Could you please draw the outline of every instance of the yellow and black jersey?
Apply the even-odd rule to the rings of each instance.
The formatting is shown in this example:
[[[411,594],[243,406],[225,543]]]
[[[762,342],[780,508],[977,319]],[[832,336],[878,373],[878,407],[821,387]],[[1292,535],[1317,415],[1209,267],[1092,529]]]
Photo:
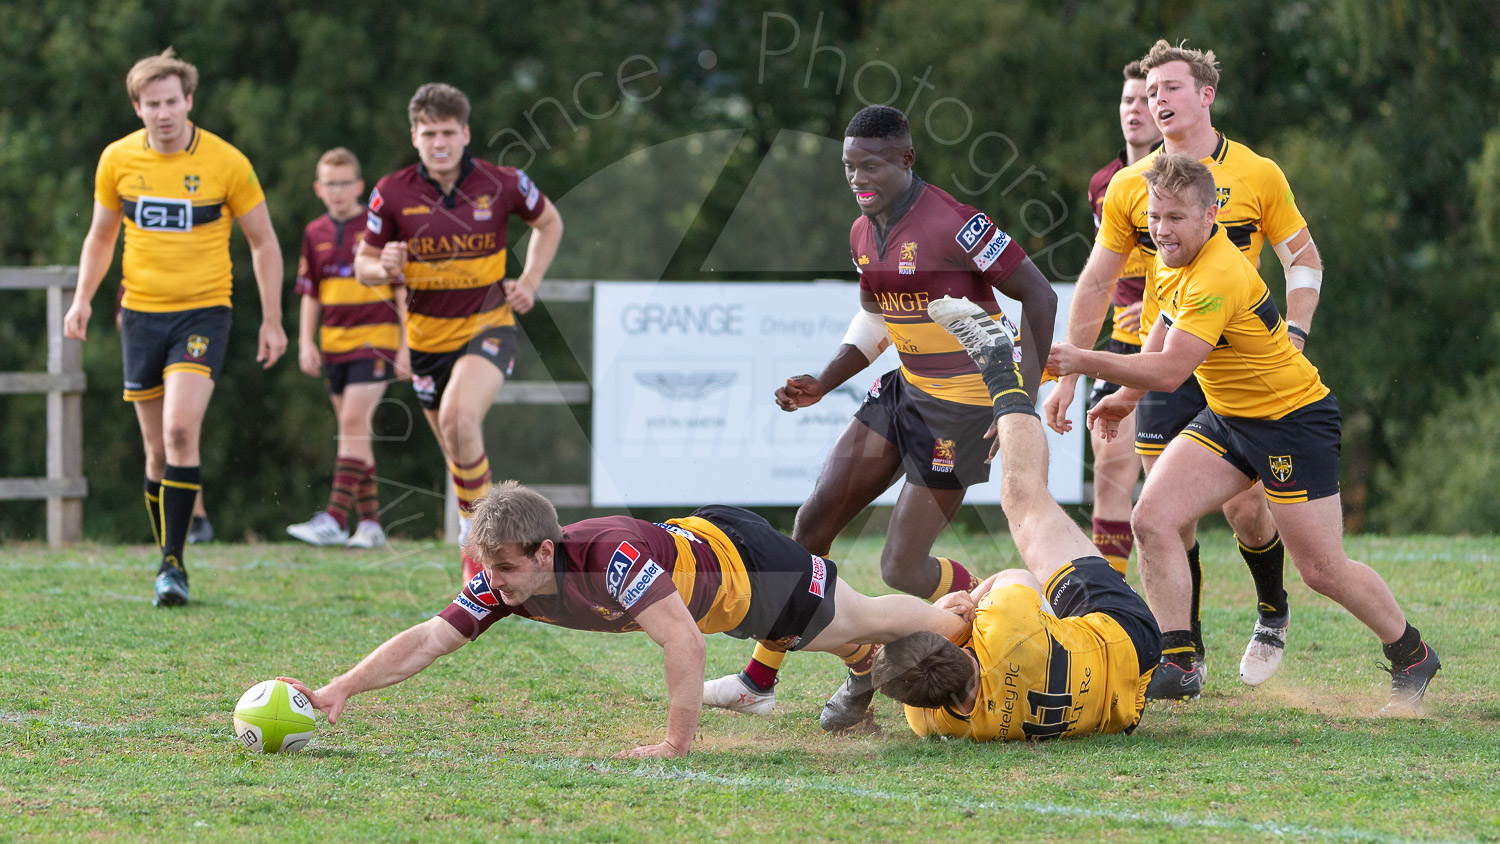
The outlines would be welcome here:
[[[1207,358],[1195,371],[1210,409],[1221,416],[1276,420],[1329,394],[1329,389],[1322,383],[1317,369],[1288,339],[1286,325],[1271,294],[1246,256],[1237,249],[1224,228],[1218,226],[1191,264],[1174,270],[1157,261],[1148,284],[1145,309],[1160,312],[1165,324],[1214,345]]]
[[[232,271],[228,244],[232,222],[264,201],[264,193],[247,158],[231,144],[194,124],[186,149],[166,155],[151,149],[144,127],[105,148],[96,172],[95,199],[104,208],[122,211],[126,232],[123,265],[124,308],[138,311],[163,312],[231,305]]]
[[[1251,149],[1220,134],[1213,154],[1200,160],[1214,174],[1219,209],[1217,220],[1231,242],[1257,267],[1265,242],[1280,243],[1307,227],[1285,175],[1274,161],[1257,154]],[[1149,272],[1157,251],[1147,228],[1148,190],[1142,175],[1162,152],[1160,148],[1121,170],[1110,180],[1095,242],[1122,255],[1139,249]],[[1145,338],[1157,317],[1148,298],[1141,315],[1141,340]]]
[[[1044,607],[1041,595],[1033,589],[1015,584],[993,588],[979,602],[970,645],[981,668],[977,701],[967,716],[947,707],[929,709],[907,706],[904,711],[911,729],[919,735],[937,735],[969,738],[977,741],[1043,739],[1098,732],[1112,733],[1129,730],[1139,722],[1149,675],[1142,675],[1133,641],[1119,622],[1103,611],[1076,617],[1058,618]]]

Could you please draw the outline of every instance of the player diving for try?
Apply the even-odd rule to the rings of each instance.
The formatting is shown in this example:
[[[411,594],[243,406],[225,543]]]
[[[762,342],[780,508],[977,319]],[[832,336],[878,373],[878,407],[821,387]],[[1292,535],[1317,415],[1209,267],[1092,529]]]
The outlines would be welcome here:
[[[621,756],[677,757],[688,753],[699,723],[707,632],[773,642],[779,649],[827,651],[842,656],[922,630],[957,637],[967,628],[960,616],[907,595],[863,596],[838,578],[836,564],[809,552],[750,511],[728,506],[706,506],[683,518],[654,523],[621,516],[596,518],[561,527],[552,503],[538,493],[509,480],[496,486],[477,503],[463,556],[481,568],[439,615],[392,637],[347,672],[315,691],[293,678],[285,678],[335,723],[352,695],[401,682],[481,635],[498,621],[512,615],[569,628],[605,632],[643,631],[663,648],[668,701],[666,736],[661,742],[622,752]]]

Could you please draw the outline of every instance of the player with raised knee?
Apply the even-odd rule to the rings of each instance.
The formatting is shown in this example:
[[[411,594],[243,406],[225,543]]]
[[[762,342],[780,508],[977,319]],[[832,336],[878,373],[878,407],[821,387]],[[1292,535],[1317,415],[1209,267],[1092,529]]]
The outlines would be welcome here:
[[[249,244],[262,313],[255,359],[268,369],[285,351],[287,340],[281,321],[282,255],[259,182],[248,159],[236,147],[188,120],[198,80],[197,69],[168,50],[135,63],[125,80],[133,108],[145,127],[109,145],[101,156],[96,174],[93,216],[80,258],[78,285],[63,324],[66,338],[85,341],[92,299],[110,266],[122,221],[126,231],[119,321],[124,370],[124,399],[133,405],[145,448],[145,496],[153,534],[161,551],[154,587],[156,607],[181,606],[189,601],[189,583],[183,551],[202,482],[200,443],[203,421],[224,359],[230,331],[233,276],[228,240],[236,219]]]
[[[1134,418],[1122,422],[1125,427],[1118,438],[1110,440],[1090,434],[1090,444],[1093,455],[1093,485],[1092,538],[1101,555],[1122,575],[1126,574],[1134,540],[1130,525],[1134,489],[1141,470],[1141,459],[1134,451]],[[1123,66],[1124,81],[1119,106],[1120,125],[1125,144],[1116,157],[1090,177],[1088,196],[1097,234],[1108,184],[1117,172],[1144,157],[1161,144],[1162,136],[1150,114],[1145,95],[1145,75],[1138,60]],[[1140,350],[1140,315],[1145,278],[1145,262],[1139,250],[1133,250],[1121,271],[1112,298],[1111,331],[1106,348],[1122,355]],[[1118,389],[1118,385],[1096,380],[1089,398],[1090,407]]]
[[[1437,656],[1407,619],[1383,579],[1371,568],[1348,558],[1343,547],[1338,468],[1341,422],[1338,404],[1315,367],[1293,343],[1267,286],[1218,220],[1217,190],[1212,170],[1188,154],[1159,155],[1142,175],[1149,188],[1148,223],[1158,252],[1146,290],[1147,312],[1159,314],[1142,352],[1127,356],[1055,343],[1047,361],[1049,372],[1106,378],[1125,387],[1090,410],[1089,422],[1109,435],[1148,390],[1174,390],[1183,379],[1196,378],[1208,405],[1167,445],[1136,506],[1132,525],[1140,543],[1142,583],[1162,631],[1163,657],[1147,696],[1165,698],[1195,697],[1196,671],[1180,656],[1192,654],[1188,562],[1180,537],[1197,519],[1261,482],[1275,523],[1306,586],[1342,605],[1377,636],[1391,665],[1392,695],[1385,712],[1419,712],[1427,685],[1441,665]]]
[[[440,614],[391,638],[350,670],[316,691],[288,677],[333,724],[350,696],[395,684],[423,670],[438,657],[456,651],[506,617],[514,616],[576,629],[603,632],[643,631],[662,647],[667,697],[665,739],[618,754],[633,757],[677,757],[688,753],[701,717],[706,633],[764,640],[782,649],[824,651],[847,657],[920,630],[956,637],[966,628],[959,615],[906,595],[864,596],[838,577],[836,565],[784,536],[753,512],[730,506],[705,506],[686,517],[653,523],[622,516],[596,518],[560,527],[554,506],[538,493],[510,481],[496,486],[477,504],[464,555],[480,569]]]
[[[789,413],[811,405],[864,369],[890,344],[900,353],[901,366],[879,378],[826,459],[812,493],[797,513],[792,538],[818,554],[827,554],[840,532],[900,477],[906,480],[893,510],[881,556],[882,578],[893,588],[933,601],[950,592],[967,593],[979,581],[961,562],[931,555],[933,542],[958,511],[968,487],[988,480],[990,448],[983,436],[989,425],[989,399],[976,366],[959,345],[928,317],[927,303],[944,295],[967,296],[1003,320],[995,292],[1023,303],[1025,331],[1008,326],[1028,351],[1019,360],[1036,385],[1055,319],[1056,293],[1019,246],[986,215],[915,175],[911,130],[903,112],[885,105],[861,109],[845,128],[843,172],[861,214],[850,229],[851,258],[860,276],[860,306],[840,347],[819,375],[796,375],[775,391],[776,404]],[[770,714],[783,652],[762,644],[744,671],[705,683],[703,703],[742,712]],[[867,658],[851,661],[845,682],[825,706],[819,724],[832,732],[864,723],[873,694]]]
[[[409,355],[403,328],[405,292],[401,284],[363,285],[354,277],[354,254],[367,228],[367,211],[360,201],[365,189],[358,158],[347,148],[339,147],[325,152],[317,164],[314,190],[328,211],[305,226],[296,285],[301,297],[298,365],[307,376],[324,377],[338,424],[336,462],[329,504],[308,521],[287,527],[289,535],[314,545],[341,545],[354,548],[372,548],[384,545],[386,537],[380,520],[371,419],[391,380],[409,376]]]
[[[970,638],[955,644],[929,633],[914,634],[887,645],[875,658],[874,679],[881,691],[904,704],[908,725],[919,735],[963,737],[979,741],[1045,739],[1101,732],[1130,732],[1138,723],[1146,701],[1145,692],[1160,652],[1160,634],[1148,606],[1099,554],[1092,541],[1052,499],[1047,486],[1048,453],[1045,433],[1011,355],[1009,338],[981,308],[961,299],[944,298],[929,306],[933,319],[957,337],[979,364],[994,402],[994,436],[1003,465],[1002,502],[1012,538],[1026,567],[997,573],[975,588]]]
[[[470,100],[454,86],[431,82],[419,88],[408,104],[412,143],[420,162],[381,178],[370,198],[367,230],[354,263],[360,282],[378,286],[401,280],[408,291],[406,328],[414,390],[446,459],[464,530],[474,503],[490,486],[491,471],[484,441],[483,421],[513,367],[517,340],[516,315],[530,311],[542,278],[555,256],[564,226],[555,207],[522,169],[493,164],[468,154]],[[524,265],[517,279],[506,280],[508,220],[514,214],[533,229]]]
[[[1304,345],[1320,295],[1323,265],[1284,174],[1276,164],[1214,130],[1210,113],[1221,74],[1214,53],[1173,46],[1161,39],[1141,61],[1151,116],[1164,137],[1163,146],[1117,173],[1110,182],[1094,247],[1077,285],[1069,313],[1067,342],[1080,348],[1092,348],[1121,269],[1138,250],[1148,264],[1157,254],[1146,223],[1147,191],[1141,174],[1163,153],[1186,153],[1200,160],[1216,174],[1221,223],[1231,241],[1257,267],[1265,242],[1271,242],[1285,269],[1288,325],[1297,348]],[[1258,616],[1240,665],[1240,678],[1254,686],[1273,675],[1283,655],[1290,611],[1284,586],[1284,548],[1260,490],[1252,489],[1226,503],[1223,510],[1256,587]],[[1207,405],[1196,383],[1190,378],[1174,391],[1153,391],[1140,402],[1134,418],[1136,447],[1149,474],[1166,445]],[[1184,653],[1169,647],[1164,657],[1197,674],[1196,685],[1158,689],[1178,697],[1196,697],[1206,677],[1206,658],[1200,619],[1201,571],[1194,525],[1188,525],[1183,535],[1192,583],[1190,613],[1191,647]],[[1048,424],[1060,432],[1072,428],[1066,414],[1077,375],[1068,375],[1042,404]],[[1148,342],[1155,316],[1148,301],[1141,315],[1142,340]]]

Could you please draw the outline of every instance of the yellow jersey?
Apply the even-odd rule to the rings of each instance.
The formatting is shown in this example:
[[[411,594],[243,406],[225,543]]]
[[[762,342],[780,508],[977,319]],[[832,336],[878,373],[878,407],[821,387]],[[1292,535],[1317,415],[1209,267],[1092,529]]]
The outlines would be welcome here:
[[[1217,187],[1218,222],[1232,243],[1257,267],[1265,242],[1280,243],[1307,227],[1286,177],[1277,164],[1219,133],[1215,151],[1201,160],[1212,172]],[[1149,274],[1157,253],[1146,223],[1148,193],[1143,174],[1163,151],[1161,147],[1121,170],[1109,181],[1095,242],[1123,255],[1138,251]],[[1140,338],[1143,343],[1158,316],[1147,296],[1142,312]]]
[[[1106,613],[1097,612],[1078,617],[1058,618],[1043,607],[1041,594],[1025,586],[1014,584],[991,589],[979,602],[970,645],[981,668],[977,699],[970,714],[961,714],[948,707],[932,708],[904,707],[909,726],[916,734],[962,737],[978,741],[1044,739],[1099,732],[1111,733],[1131,730],[1140,720],[1149,674],[1141,675],[1134,643],[1117,621]]]
[[[1276,420],[1329,394],[1329,389],[1322,383],[1317,369],[1288,339],[1286,325],[1269,290],[1245,255],[1232,243],[1223,227],[1218,225],[1193,261],[1185,267],[1172,269],[1157,261],[1147,284],[1145,307],[1160,312],[1165,324],[1212,344],[1213,349],[1195,371],[1210,409],[1221,416]]]
[[[106,147],[96,171],[95,198],[102,207],[122,212],[125,228],[122,307],[138,311],[165,312],[230,305],[233,279],[228,241],[233,221],[264,201],[264,194],[248,159],[239,150],[215,135],[193,124],[187,148],[167,155],[151,149],[144,127]]]

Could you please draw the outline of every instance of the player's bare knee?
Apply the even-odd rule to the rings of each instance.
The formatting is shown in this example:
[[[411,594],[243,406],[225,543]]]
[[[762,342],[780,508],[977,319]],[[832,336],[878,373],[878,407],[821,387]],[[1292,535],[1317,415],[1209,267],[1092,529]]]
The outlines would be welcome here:
[[[1315,557],[1300,559],[1294,556],[1294,563],[1305,585],[1317,593],[1336,600],[1348,580],[1345,571],[1347,561],[1339,558]]]
[[[925,555],[913,558],[900,559],[897,555],[883,556],[881,562],[882,580],[893,589],[923,598],[933,590],[929,581],[933,579],[926,576],[925,564],[930,558]]]
[[[179,453],[196,449],[197,443],[197,430],[192,426],[179,422],[174,422],[167,425],[164,430],[163,447],[166,454]]]

